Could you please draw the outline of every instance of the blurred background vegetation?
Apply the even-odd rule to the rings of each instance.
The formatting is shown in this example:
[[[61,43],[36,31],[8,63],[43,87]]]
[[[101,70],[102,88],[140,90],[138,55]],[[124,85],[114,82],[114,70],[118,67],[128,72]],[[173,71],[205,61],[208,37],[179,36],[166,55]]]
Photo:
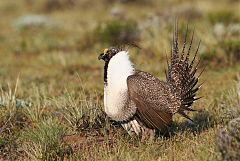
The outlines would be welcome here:
[[[239,149],[239,142],[228,148],[230,142],[226,130],[218,131],[232,119],[238,117],[240,112],[240,89],[236,88],[237,76],[240,72],[240,0],[204,0],[200,1],[194,0],[74,0],[1,0],[0,5],[0,13],[1,17],[0,26],[0,85],[1,89],[0,106],[0,160],[29,160],[60,160],[64,159],[109,160],[208,160],[224,158],[229,160],[239,158],[239,152],[226,152],[226,149]],[[98,55],[107,47],[124,43],[137,44],[141,50],[130,46],[131,58],[138,68],[150,72],[163,79],[166,65],[166,54],[170,51],[173,27],[176,18],[179,19],[180,40],[182,44],[187,23],[191,31],[195,30],[194,48],[201,42],[198,58],[202,60],[200,65],[206,67],[202,80],[207,80],[199,94],[205,96],[193,106],[202,112],[191,115],[199,125],[193,125],[177,116],[172,129],[173,137],[169,139],[159,138],[156,142],[145,145],[141,145],[138,140],[129,138],[117,125],[112,125],[102,112],[103,86],[103,63],[97,60]],[[229,126],[239,124],[239,120],[230,122]],[[216,133],[220,141],[216,144]]]

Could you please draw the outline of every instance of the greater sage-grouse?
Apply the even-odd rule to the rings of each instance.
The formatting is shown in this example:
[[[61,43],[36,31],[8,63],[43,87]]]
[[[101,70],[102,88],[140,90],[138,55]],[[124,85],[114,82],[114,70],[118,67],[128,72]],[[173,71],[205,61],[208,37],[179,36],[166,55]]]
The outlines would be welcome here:
[[[172,121],[172,117],[176,112],[191,120],[186,114],[185,111],[194,111],[190,107],[196,99],[200,99],[195,97],[200,85],[197,85],[199,77],[195,75],[197,70],[198,62],[195,66],[195,59],[199,49],[200,41],[199,43],[192,60],[189,60],[191,47],[193,42],[194,32],[193,32],[188,49],[186,47],[188,28],[186,32],[183,45],[181,52],[179,51],[178,42],[178,28],[176,24],[173,36],[172,48],[171,53],[170,64],[167,60],[168,69],[166,73],[166,81],[161,81],[156,77],[147,72],[135,69],[132,63],[129,59],[128,51],[117,47],[111,47],[104,50],[104,52],[99,55],[98,59],[101,59],[105,61],[104,72],[104,107],[105,111],[110,118],[121,123],[122,127],[131,135],[136,134],[142,136],[142,141],[147,139],[154,138],[156,130],[164,133],[168,132],[168,128]]]

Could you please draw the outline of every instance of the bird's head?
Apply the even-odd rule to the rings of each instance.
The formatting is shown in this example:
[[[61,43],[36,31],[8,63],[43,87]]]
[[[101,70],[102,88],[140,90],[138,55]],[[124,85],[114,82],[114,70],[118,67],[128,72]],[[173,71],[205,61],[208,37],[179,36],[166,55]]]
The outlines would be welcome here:
[[[111,58],[117,54],[117,53],[121,51],[122,50],[116,47],[111,47],[109,48],[104,49],[103,53],[101,53],[98,57],[99,60],[101,60],[101,59],[105,61],[105,62],[109,62]]]

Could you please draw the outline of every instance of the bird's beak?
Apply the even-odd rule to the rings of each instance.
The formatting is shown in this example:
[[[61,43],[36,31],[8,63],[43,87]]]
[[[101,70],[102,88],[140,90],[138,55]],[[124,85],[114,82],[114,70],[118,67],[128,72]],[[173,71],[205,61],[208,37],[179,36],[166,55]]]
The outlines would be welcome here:
[[[98,56],[98,60],[104,59],[102,60],[104,60],[105,55],[106,54],[102,53]]]

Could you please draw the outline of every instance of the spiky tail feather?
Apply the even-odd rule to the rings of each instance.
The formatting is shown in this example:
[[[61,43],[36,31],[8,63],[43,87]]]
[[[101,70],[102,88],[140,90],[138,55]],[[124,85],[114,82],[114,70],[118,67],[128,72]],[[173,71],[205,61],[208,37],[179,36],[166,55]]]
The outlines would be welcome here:
[[[180,99],[181,104],[174,113],[176,112],[187,118],[191,120],[186,114],[185,111],[196,111],[190,108],[190,107],[193,103],[195,101],[199,99],[201,97],[197,98],[195,97],[196,93],[199,89],[201,85],[197,85],[199,80],[199,78],[202,72],[197,76],[196,75],[197,68],[199,64],[200,60],[195,66],[195,62],[196,56],[198,52],[200,44],[200,40],[199,42],[196,50],[192,60],[190,62],[189,58],[192,45],[194,36],[194,31],[193,31],[187,52],[185,55],[185,51],[187,42],[188,26],[185,35],[184,42],[181,53],[179,53],[179,49],[178,44],[179,43],[178,36],[178,22],[176,22],[174,28],[171,53],[170,63],[168,62],[167,61],[168,66],[168,70],[166,73],[166,78],[171,88],[171,92],[179,99]]]

